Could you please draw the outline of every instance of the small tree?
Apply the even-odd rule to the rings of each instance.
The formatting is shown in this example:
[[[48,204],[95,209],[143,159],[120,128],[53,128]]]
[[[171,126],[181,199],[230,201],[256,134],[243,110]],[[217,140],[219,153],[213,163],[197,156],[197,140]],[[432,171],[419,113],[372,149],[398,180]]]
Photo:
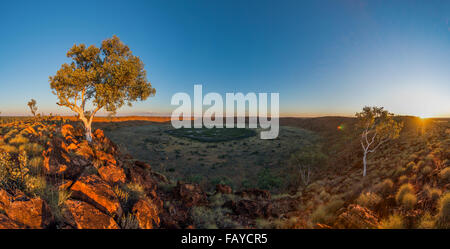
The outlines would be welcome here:
[[[73,60],[70,64],[64,63],[54,76],[50,78],[50,85],[53,92],[59,99],[58,105],[68,107],[77,114],[79,119],[83,122],[85,128],[86,138],[89,142],[92,141],[91,127],[93,119],[97,112],[103,108],[108,112],[113,114],[126,103],[131,106],[132,102],[140,100],[142,101],[155,94],[155,90],[147,80],[144,65],[140,58],[133,55],[129,47],[122,43],[118,37],[114,36],[110,39],[105,39],[99,49],[93,45],[87,47],[83,44],[75,45],[68,51],[67,56]],[[93,106],[91,110],[87,110],[87,105]]]
[[[28,105],[30,109],[30,110],[34,117],[35,115],[36,117],[36,111],[37,113],[38,107],[35,105],[37,104],[36,100],[32,99],[28,102],[27,106]]]
[[[361,131],[361,145],[363,149],[363,176],[366,176],[367,168],[367,154],[374,152],[383,144],[392,139],[398,138],[400,132],[403,127],[403,123],[398,122],[393,119],[394,115],[386,110],[382,107],[364,107],[362,112],[356,113],[356,116],[358,120],[358,127]]]
[[[317,166],[325,161],[326,157],[320,150],[317,146],[305,146],[297,152],[292,154],[290,159],[290,163],[298,170],[300,175],[300,179],[304,186],[308,186],[312,178],[313,168]]]

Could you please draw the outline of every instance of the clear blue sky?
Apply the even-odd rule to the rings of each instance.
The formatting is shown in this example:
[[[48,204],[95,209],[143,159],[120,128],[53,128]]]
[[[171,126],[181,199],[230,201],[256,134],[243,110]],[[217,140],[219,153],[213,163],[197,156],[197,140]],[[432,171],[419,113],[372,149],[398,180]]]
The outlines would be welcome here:
[[[450,0],[412,1],[299,1],[183,1],[9,1],[0,3],[0,110],[3,115],[28,113],[26,102],[32,98],[36,98],[41,112],[68,113],[66,109],[56,106],[57,99],[51,92],[47,78],[55,73],[63,62],[67,62],[66,52],[75,43],[95,44],[99,46],[102,40],[116,34],[145,62],[149,80],[157,90],[156,96],[131,108],[123,108],[119,114],[148,113],[170,113],[175,107],[170,105],[171,96],[177,92],[193,92],[193,84],[203,84],[204,92],[280,92],[280,112],[285,115],[352,115],[366,105],[381,105],[395,113],[429,116],[450,115]]]

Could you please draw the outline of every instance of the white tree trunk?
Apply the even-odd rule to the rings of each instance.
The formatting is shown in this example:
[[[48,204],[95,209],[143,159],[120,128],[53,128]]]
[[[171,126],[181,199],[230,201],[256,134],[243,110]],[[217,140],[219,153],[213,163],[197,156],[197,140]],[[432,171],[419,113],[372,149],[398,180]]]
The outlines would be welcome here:
[[[367,167],[367,158],[366,160],[367,156],[367,151],[364,151],[363,162],[363,177],[367,176],[366,175]]]
[[[92,142],[92,133],[91,124],[85,124],[85,133],[86,139],[88,142]]]

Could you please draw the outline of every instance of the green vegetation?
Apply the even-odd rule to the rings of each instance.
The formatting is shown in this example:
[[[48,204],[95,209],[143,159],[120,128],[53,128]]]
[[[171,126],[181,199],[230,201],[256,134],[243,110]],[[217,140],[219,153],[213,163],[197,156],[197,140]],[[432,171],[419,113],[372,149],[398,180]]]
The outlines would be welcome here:
[[[245,128],[234,128],[230,129],[226,128],[214,128],[216,127],[210,129],[206,128],[197,129],[193,128],[183,128],[165,131],[169,134],[177,137],[181,137],[193,139],[202,142],[221,142],[233,140],[242,139],[248,138],[256,135],[257,134],[254,130]]]

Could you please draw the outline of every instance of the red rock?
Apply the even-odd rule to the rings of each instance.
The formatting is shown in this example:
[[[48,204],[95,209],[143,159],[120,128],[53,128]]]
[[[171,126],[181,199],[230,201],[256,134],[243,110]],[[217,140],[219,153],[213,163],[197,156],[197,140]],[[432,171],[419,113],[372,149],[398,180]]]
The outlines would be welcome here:
[[[42,199],[38,198],[29,199],[19,198],[15,198],[5,210],[8,217],[12,220],[29,228],[33,228],[35,229],[48,227],[53,221],[53,217],[48,206]]]
[[[25,228],[16,222],[10,219],[10,218],[3,214],[0,214],[0,229],[18,229]]]
[[[120,217],[122,214],[122,209],[120,205],[119,201],[115,194],[111,188],[106,182],[96,175],[90,175],[86,176],[82,176],[75,182],[71,188],[73,198],[82,200],[94,206],[102,211],[114,216]]]
[[[379,220],[373,211],[355,204],[352,204],[347,207],[345,211],[340,214],[336,220],[333,226],[334,228],[345,229],[371,229],[379,227]]]
[[[126,180],[126,176],[123,169],[113,164],[108,164],[105,166],[103,166],[98,169],[98,172],[101,178],[107,182],[111,184],[121,183],[125,183]]]
[[[135,161],[134,163],[135,165],[144,169],[152,170],[150,169],[152,169],[150,165],[150,164],[140,161]]]
[[[93,133],[95,134],[93,134],[95,138],[100,139],[100,140],[105,138],[105,136],[103,131],[99,129],[98,129]]]
[[[132,211],[139,223],[139,227],[142,229],[150,229],[154,228],[154,225],[159,226],[160,222],[160,219],[158,215],[158,210],[157,205],[154,204],[150,199],[146,198],[138,201],[133,207]]]
[[[230,186],[221,184],[217,184],[216,187],[216,192],[218,193],[227,194],[231,194],[232,192],[232,188]]]
[[[67,200],[65,203],[66,208],[66,212],[64,214],[65,220],[73,226],[79,229],[118,229],[119,227],[112,217],[105,214],[91,205],[85,202],[74,200]]]
[[[183,184],[179,182],[178,182],[177,186],[174,189],[174,195],[178,198],[182,200],[184,204],[188,207],[207,204],[207,198],[206,194],[201,188],[198,184]]]
[[[114,156],[103,151],[97,150],[95,153],[98,160],[105,162],[103,163],[106,164],[117,164],[117,162],[114,157]]]
[[[131,182],[136,183],[142,186],[147,194],[149,194],[155,192],[157,187],[157,183],[156,182],[153,178],[151,174],[147,171],[139,167],[135,167],[131,166],[129,170],[129,178]]]
[[[61,129],[61,133],[63,137],[72,136],[73,138],[74,134],[73,136],[74,132],[74,129],[72,125],[66,124],[64,125],[63,125]]]

